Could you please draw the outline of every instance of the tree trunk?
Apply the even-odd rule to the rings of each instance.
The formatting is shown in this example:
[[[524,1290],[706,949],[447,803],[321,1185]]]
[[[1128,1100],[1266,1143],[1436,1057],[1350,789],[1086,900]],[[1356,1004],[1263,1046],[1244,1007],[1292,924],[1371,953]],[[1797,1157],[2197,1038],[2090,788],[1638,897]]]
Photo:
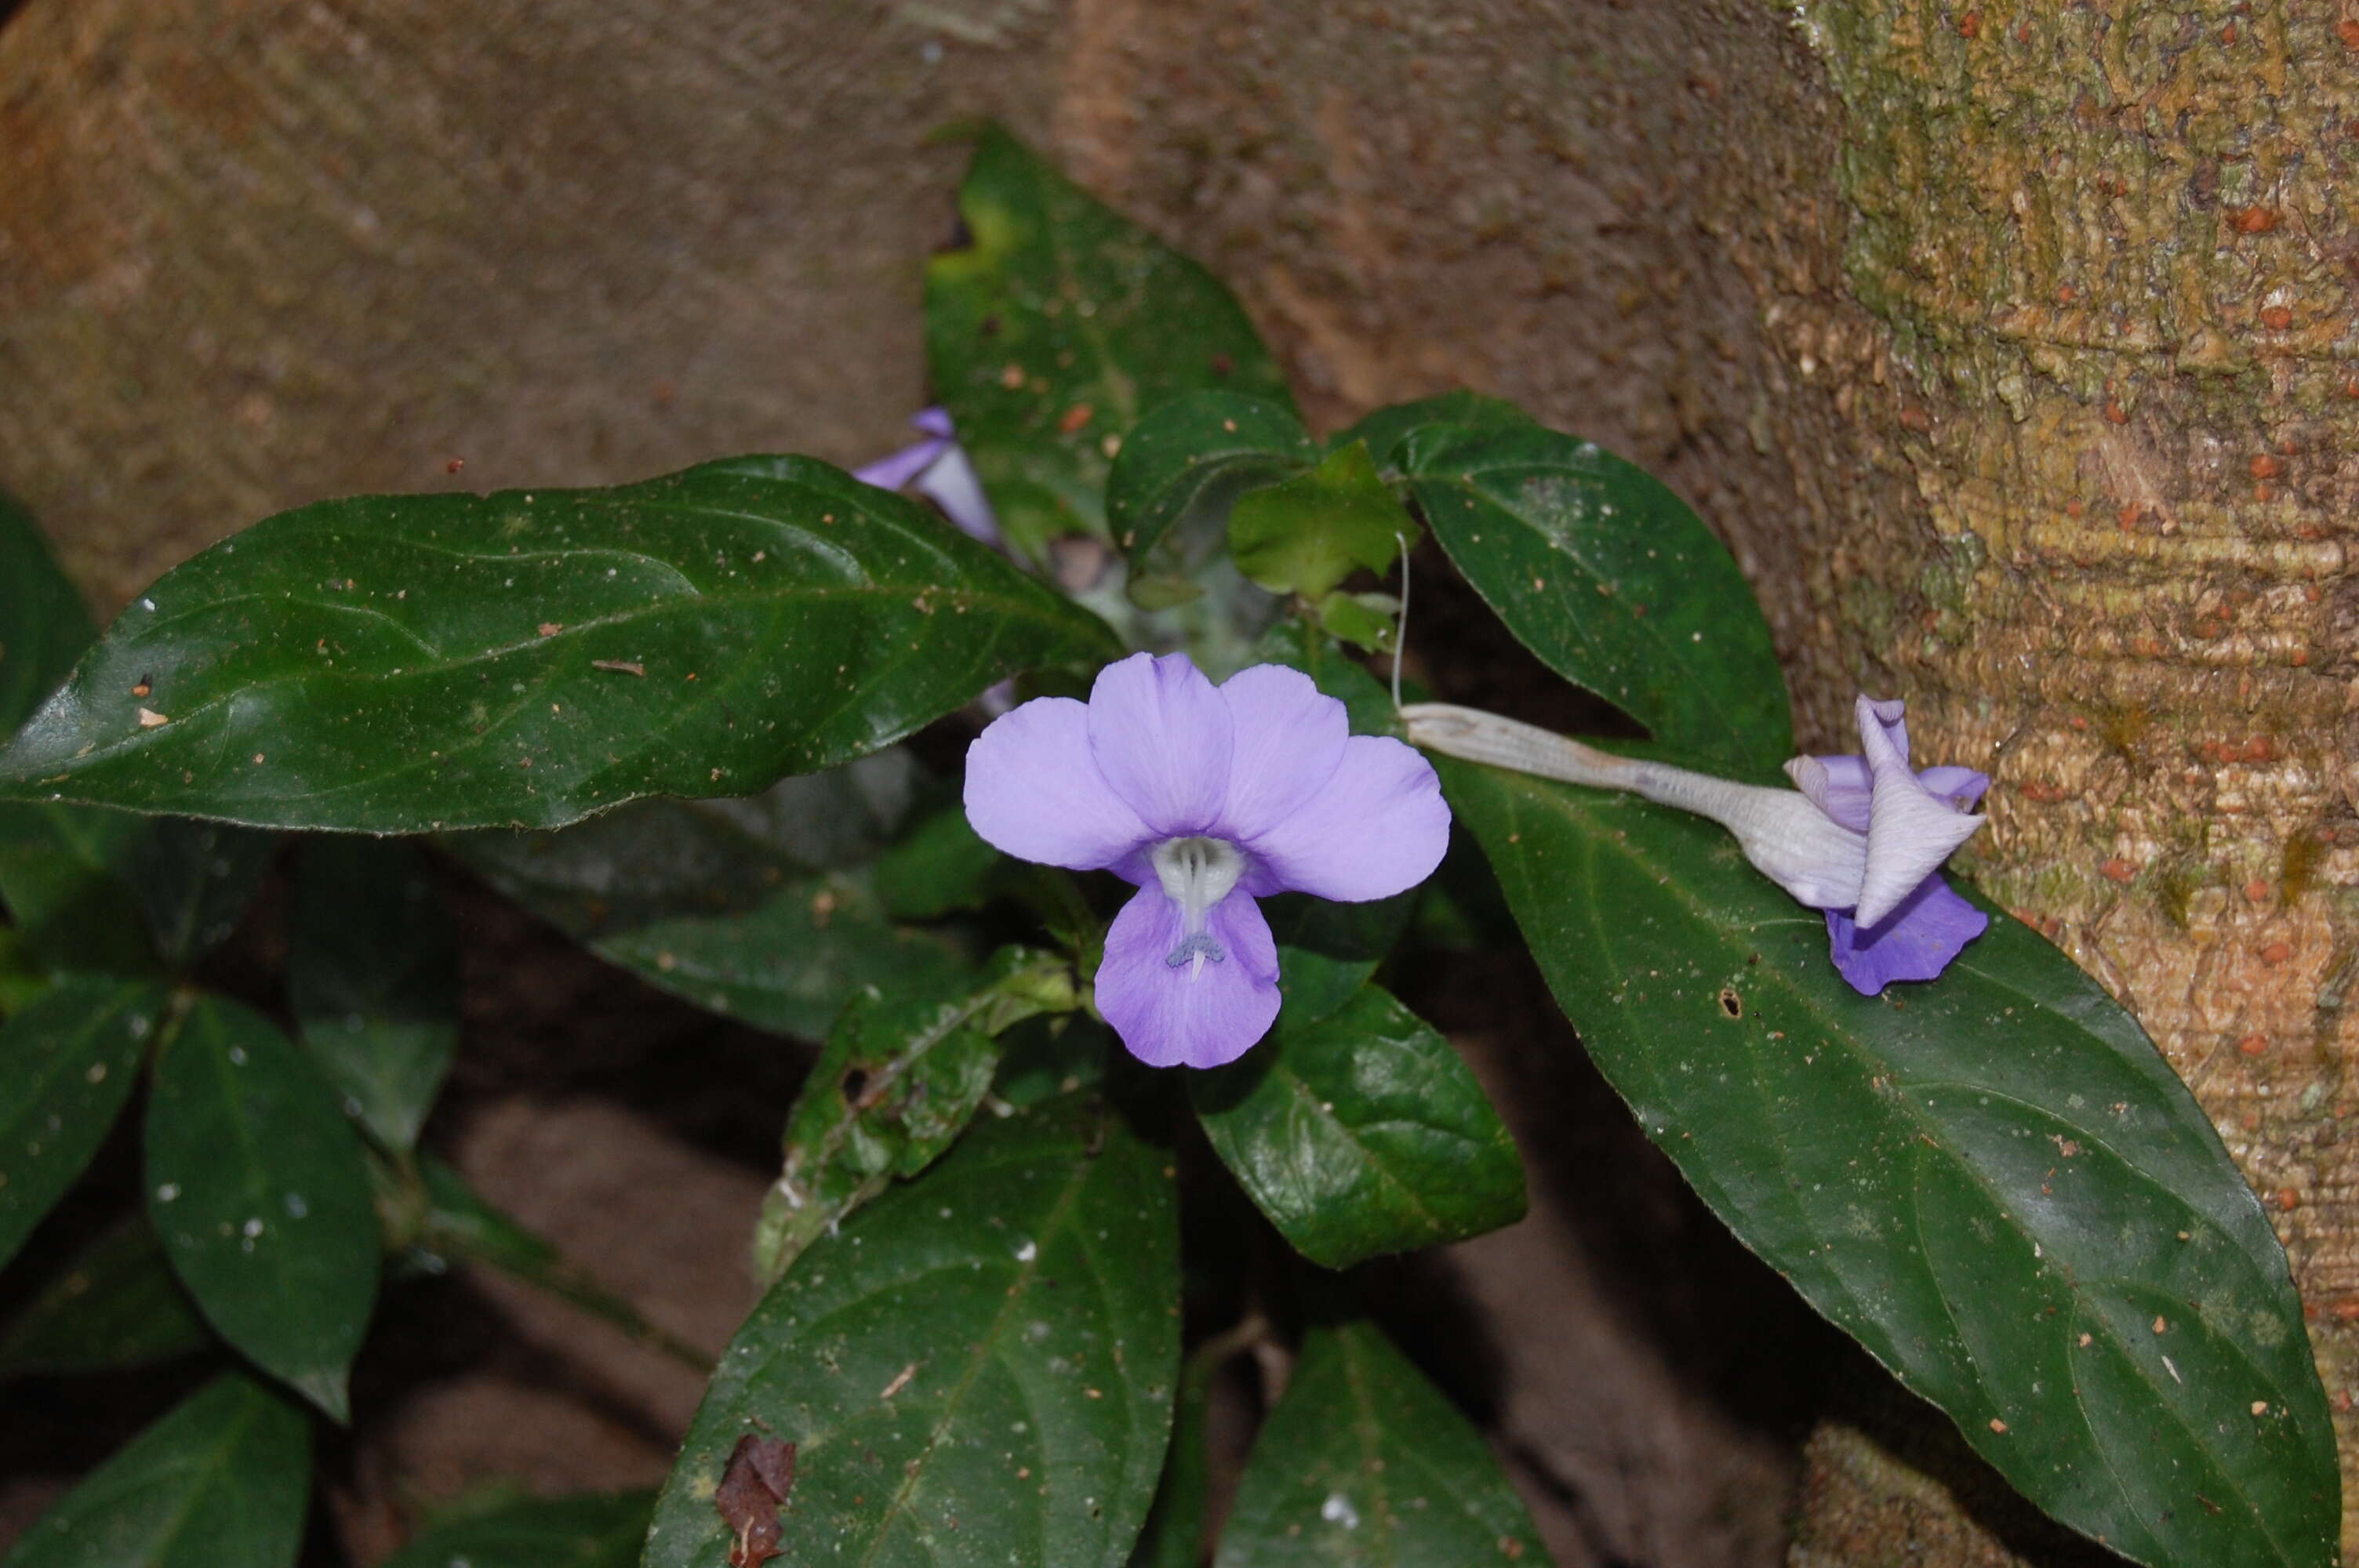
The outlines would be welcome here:
[[[0,38],[0,476],[55,528],[71,567],[110,605],[201,544],[277,507],[353,490],[606,481],[733,451],[788,448],[848,460],[885,448],[919,395],[919,264],[944,235],[961,152],[924,139],[949,116],[995,113],[1236,285],[1331,425],[1374,405],[1465,383],[1511,397],[1664,473],[1733,544],[1767,603],[1813,747],[1839,747],[1853,691],[1907,696],[1922,754],[1985,767],[1998,782],[1971,870],[2128,1002],[2212,1113],[2288,1238],[2346,1444],[2358,1292],[2344,1112],[2359,1103],[2343,995],[2359,959],[2347,523],[2359,455],[2347,166],[2359,153],[2359,24],[2323,0],[2190,12],[2124,3],[2047,9],[1826,0],[1779,13],[1751,0],[849,0],[774,7],[529,0],[489,16],[455,0],[34,0]],[[1577,1354],[1513,1306],[1537,1249],[1576,1259],[1585,1243],[1563,1216],[1459,1256],[1474,1297],[1498,1309],[1504,1439],[1530,1470],[1585,1500],[1551,1535],[1563,1561],[1770,1562],[1775,1507],[1713,1527],[1675,1485],[1600,1505],[1633,1472],[1693,1472],[1709,1448],[1730,1497],[1773,1495],[1781,1466],[1756,1430],[1711,1409],[1639,1320]],[[1974,1531],[1941,1488],[1850,1429],[1814,1441],[1798,1561],[1874,1560]],[[1658,1407],[1614,1436],[1612,1394]],[[1654,1368],[1601,1393],[1600,1366]]]

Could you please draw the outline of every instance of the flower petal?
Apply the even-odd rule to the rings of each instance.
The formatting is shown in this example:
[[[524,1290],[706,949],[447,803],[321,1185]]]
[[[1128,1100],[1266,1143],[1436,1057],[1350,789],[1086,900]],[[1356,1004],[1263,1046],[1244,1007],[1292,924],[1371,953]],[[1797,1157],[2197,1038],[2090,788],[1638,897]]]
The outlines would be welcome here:
[[[1649,799],[1711,817],[1734,835],[1747,860],[1799,902],[1815,909],[1847,908],[1857,902],[1867,861],[1868,841],[1864,835],[1841,825],[1801,793],[1739,783],[1659,763],[1645,763],[1635,773],[1632,787]]]
[[[1854,918],[1866,926],[1877,925],[1982,825],[1984,818],[1961,812],[1946,797],[1931,793],[1907,766],[1906,733],[1892,703],[1876,703],[1863,696],[1857,706],[1864,751],[1873,781],[1872,817],[1867,835],[1867,860]]]
[[[908,422],[911,427],[930,435],[946,438],[953,436],[954,427],[951,416],[946,408],[940,406],[930,406],[913,416]]]
[[[1217,1066],[1239,1057],[1266,1033],[1280,1009],[1277,950],[1268,925],[1250,895],[1235,891],[1211,912],[1206,931],[1223,953],[1221,961],[1169,963],[1183,936],[1180,909],[1157,887],[1142,888],[1119,912],[1109,929],[1095,984],[1098,1008],[1132,1054],[1149,1066]]]
[[[1930,793],[1947,799],[1962,809],[1971,809],[1987,790],[1991,781],[1987,775],[1974,769],[1955,765],[1940,765],[1919,771],[1918,779]]]
[[[1784,770],[1796,785],[1816,806],[1841,826],[1854,832],[1864,834],[1870,825],[1871,776],[1863,758],[1852,755],[1799,756],[1786,762]]]
[[[1157,657],[1142,653],[1106,666],[1096,678],[1088,705],[1090,746],[1100,773],[1120,798],[1160,838],[1208,833],[1217,822],[1228,788],[1234,730],[1227,703],[1183,653]]]
[[[1341,761],[1326,782],[1281,822],[1244,842],[1257,862],[1245,885],[1256,892],[1292,890],[1353,903],[1390,896],[1417,884],[1433,872],[1447,848],[1451,817],[1432,766],[1413,748],[1388,737],[1356,736],[1346,741]]]
[[[1832,959],[1846,981],[1864,995],[1875,996],[1891,981],[1932,980],[1973,939],[1987,930],[1988,917],[1952,890],[1938,875],[1928,878],[1876,926],[1863,928],[1843,911],[1827,911]]]
[[[881,489],[898,492],[934,463],[950,445],[946,439],[932,438],[913,444],[852,470],[852,477],[860,481]]]
[[[997,519],[971,461],[961,445],[948,442],[937,460],[916,478],[914,489],[936,503],[952,524],[972,537],[995,547],[1003,538]]]
[[[1088,708],[1071,697],[1046,697],[1030,700],[995,719],[970,746],[966,761],[964,801],[969,822],[985,841],[1021,859],[1078,870],[1103,868],[1122,860],[1154,836],[1101,774],[1091,748]]]
[[[1258,665],[1238,672],[1217,688],[1231,712],[1234,740],[1226,803],[1219,822],[1223,838],[1245,840],[1282,822],[1330,780],[1343,756],[1350,726],[1343,703],[1321,692],[1307,674],[1280,665]]]
[[[1882,747],[1896,752],[1900,762],[1905,765],[1908,762],[1909,745],[1905,720],[1905,702],[1900,699],[1874,699],[1862,693],[1855,700],[1855,722],[1863,737],[1864,749],[1872,759],[1879,748],[1878,743],[1869,740],[1871,730],[1881,737]]]

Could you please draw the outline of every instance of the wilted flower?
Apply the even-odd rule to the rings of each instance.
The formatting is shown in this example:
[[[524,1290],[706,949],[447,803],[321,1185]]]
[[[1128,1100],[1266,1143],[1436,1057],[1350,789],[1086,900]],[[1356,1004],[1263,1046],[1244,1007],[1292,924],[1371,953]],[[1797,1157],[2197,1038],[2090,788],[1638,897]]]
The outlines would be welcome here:
[[[1583,784],[1625,790],[1712,818],[1732,831],[1748,860],[1800,902],[1826,913],[1832,961],[1853,988],[1872,996],[1892,981],[1931,979],[1987,926],[1987,917],[1946,885],[1938,868],[1985,819],[1968,813],[1990,783],[1984,774],[1960,766],[1910,772],[1902,703],[1862,697],[1855,708],[1864,755],[1796,758],[1786,766],[1801,793],[1743,784],[1658,762],[1619,757],[1498,716],[1441,704],[1416,705],[1402,709],[1412,741],[1450,754]]]
[[[1136,654],[1103,669],[1087,701],[1038,697],[993,721],[969,749],[964,795],[968,819],[983,838],[1016,858],[1077,870],[1111,870],[1139,888],[1113,921],[1095,985],[1098,1008],[1134,1055],[1152,1065],[1215,1066],[1238,1057],[1265,1033],[1279,1011],[1276,944],[1255,899],[1291,890],[1350,903],[1397,894],[1429,876],[1443,856],[1451,820],[1431,766],[1413,749],[1389,738],[1350,735],[1344,708],[1296,669],[1253,665],[1216,687],[1182,654]]]
[[[937,503],[949,519],[962,531],[985,544],[999,545],[1002,536],[995,514],[969,459],[956,439],[951,420],[946,410],[938,406],[923,410],[909,420],[912,427],[925,433],[927,438],[852,471],[855,480],[893,492],[910,487]]]

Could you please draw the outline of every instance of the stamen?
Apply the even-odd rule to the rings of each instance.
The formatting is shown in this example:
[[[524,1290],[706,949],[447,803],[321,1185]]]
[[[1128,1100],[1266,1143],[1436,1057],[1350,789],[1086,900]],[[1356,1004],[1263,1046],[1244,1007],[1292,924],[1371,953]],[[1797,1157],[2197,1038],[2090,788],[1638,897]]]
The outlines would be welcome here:
[[[1190,980],[1201,975],[1205,961],[1224,962],[1226,950],[1207,930],[1209,913],[1231,893],[1245,869],[1245,854],[1224,840],[1201,836],[1168,839],[1155,847],[1150,858],[1164,892],[1180,909],[1182,938],[1167,956],[1166,963],[1174,968],[1189,965]]]
[[[1191,965],[1190,979],[1196,979],[1207,960],[1217,963],[1225,961],[1225,950],[1208,932],[1201,932],[1186,936],[1166,957],[1167,965],[1176,968],[1185,964]]]

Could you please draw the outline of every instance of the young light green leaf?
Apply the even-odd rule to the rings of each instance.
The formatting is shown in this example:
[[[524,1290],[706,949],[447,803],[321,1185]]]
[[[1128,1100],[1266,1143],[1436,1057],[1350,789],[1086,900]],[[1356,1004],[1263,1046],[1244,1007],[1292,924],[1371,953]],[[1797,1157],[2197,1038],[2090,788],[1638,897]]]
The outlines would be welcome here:
[[[150,982],[83,976],[64,982],[0,1025],[0,1266],[5,1266],[40,1220],[80,1176],[121,1111],[136,1080],[140,1059],[167,1013],[168,996]]]
[[[808,459],[729,460],[616,489],[364,498],[319,503],[266,520],[170,571],[127,611],[0,757],[0,787],[17,799],[66,799],[269,826],[391,833],[482,826],[556,827],[645,795],[736,795],[882,748],[1015,672],[1046,662],[1102,660],[1120,653],[1101,622],[916,505]]]
[[[440,1088],[459,1041],[458,937],[429,863],[414,848],[386,841],[338,836],[307,841],[297,866],[288,973],[288,998],[301,1040],[373,1138],[390,1151],[410,1149]]]
[[[1521,642],[1563,677],[1613,702],[1649,729],[1658,741],[1707,760],[1758,768],[1776,767],[1793,752],[1788,701],[1766,622],[1735,561],[1689,507],[1658,480],[1585,440],[1532,425],[1453,431],[1438,427],[1405,443],[1410,492],[1454,564]]]
[[[1315,1329],[1307,1336],[1286,1392],[1257,1436],[1216,1557],[1216,1568],[1391,1568],[1407,1564],[1472,1565],[1546,1560],[1527,1512],[1479,1435],[1440,1393],[1372,1325],[1351,1323]]]
[[[135,1213],[105,1229],[78,1249],[0,1335],[0,1379],[31,1375],[71,1375],[142,1367],[194,1352],[215,1343],[179,1284],[145,1216]]]
[[[1124,439],[1106,481],[1105,512],[1116,543],[1126,551],[1135,568],[1144,568],[1152,552],[1176,526],[1194,518],[1224,523],[1229,508],[1244,491],[1303,474],[1319,461],[1319,449],[1289,406],[1228,391],[1206,390],[1182,394],[1155,407]],[[1224,526],[1212,538],[1225,538]]]
[[[973,244],[935,255],[927,271],[927,341],[932,381],[1012,542],[1033,560],[1045,559],[1049,539],[1078,531],[1111,540],[1103,504],[1111,459],[1142,416],[1181,393],[1207,389],[1227,390],[1291,407],[1287,384],[1232,294],[1209,273],[1100,203],[996,126],[984,130],[958,200]]]
[[[1329,593],[1317,601],[1317,622],[1320,628],[1339,640],[1372,652],[1390,653],[1394,647],[1401,602],[1396,596],[1381,593],[1348,593],[1339,589]]]
[[[200,1390],[92,1472],[32,1526],[0,1568],[292,1568],[301,1541],[311,1468],[311,1425],[301,1411],[255,1380],[232,1373]]]
[[[81,595],[58,567],[46,538],[28,512],[5,490],[0,490],[0,735],[13,731],[63,679],[96,633]]]
[[[1436,758],[1453,809],[1480,839],[1549,985],[1600,1067],[1716,1214],[1910,1388],[1946,1410],[1973,1447],[2038,1505],[2137,1563],[2180,1568],[2332,1563],[2340,1515],[2333,1433],[2284,1254],[2202,1110],[2125,1013],[2059,951],[2002,914],[1938,981],[1861,998],[1832,968],[1823,922],[1750,869],[1715,825],[1636,800]]]
[[[376,1288],[380,1239],[370,1181],[359,1140],[316,1066],[266,1019],[237,1004],[209,995],[199,1000],[155,1061],[145,1130],[148,1214],[183,1284],[216,1330],[259,1366],[289,1383],[340,1422],[347,1417],[347,1367],[364,1335]]]
[[[380,1568],[636,1568],[654,1502],[652,1492],[631,1492],[614,1495],[582,1495],[549,1498],[513,1498],[433,1522]]]
[[[1326,1268],[1343,1269],[1371,1257],[1461,1240],[1514,1221],[1525,1212],[1525,1178],[1516,1147],[1480,1085],[1447,1042],[1386,992],[1366,985],[1321,1017],[1291,986],[1270,1037],[1236,1064],[1189,1076],[1189,1094],[1213,1149],[1260,1208],[1299,1251]],[[1281,948],[1281,984],[1301,953]]]
[[[143,908],[158,952],[175,968],[184,968],[230,937],[255,896],[278,847],[277,835],[185,817],[166,817],[143,824],[147,830],[132,841],[125,874]]]
[[[1293,592],[1314,600],[1328,593],[1357,567],[1383,573],[1399,553],[1404,540],[1413,546],[1421,531],[1377,475],[1366,446],[1355,442],[1334,450],[1309,473],[1243,494],[1230,512],[1228,536],[1231,552],[1245,578],[1277,593]]]
[[[798,1478],[783,1520],[785,1562],[856,1561],[878,1568],[979,1568],[1013,1563],[1119,1568],[1138,1531],[1162,1465],[1179,1360],[1177,1225],[1168,1152],[1144,1141],[1115,1114],[1074,1097],[1003,1119],[986,1118],[923,1179],[895,1188],[820,1242],[764,1298],[724,1355],[659,1502],[643,1561],[647,1568],[711,1568],[724,1559],[729,1532],[712,1498],[733,1445],[750,1432],[799,1444]]]
[[[998,955],[980,976],[928,984],[914,976],[856,994],[840,1015],[788,1117],[782,1173],[765,1200],[754,1246],[756,1274],[765,1282],[777,1279],[815,1239],[897,1179],[914,1177],[949,1147],[967,1127],[989,1087],[1000,1061],[997,1032],[1038,1011],[1039,989],[1071,985],[1060,961],[1011,947]]]

